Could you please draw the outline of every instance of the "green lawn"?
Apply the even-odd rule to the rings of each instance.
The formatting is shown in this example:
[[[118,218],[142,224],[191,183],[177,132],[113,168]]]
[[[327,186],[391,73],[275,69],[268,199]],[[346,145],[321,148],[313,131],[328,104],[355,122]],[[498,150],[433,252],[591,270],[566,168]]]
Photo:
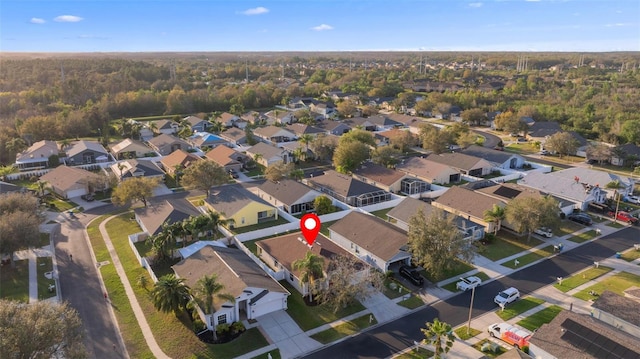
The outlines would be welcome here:
[[[424,304],[423,300],[418,296],[411,296],[411,297],[405,300],[398,302],[398,305],[402,306],[409,309],[414,309],[423,306]]]
[[[145,257],[149,256],[153,253],[152,242],[149,236],[148,238],[142,241],[135,242],[134,245],[136,248],[138,252],[141,257]]]
[[[272,359],[281,359],[281,356],[278,348],[269,352],[264,353],[251,359],[264,359],[268,358],[269,353],[270,354]]]
[[[50,284],[55,284],[55,281],[52,279],[47,279],[44,274],[46,272],[53,272],[53,266],[52,257],[37,257],[37,272],[38,292],[38,296],[39,300],[47,299],[56,296],[56,291],[51,292],[50,293],[48,289]]]
[[[556,317],[563,309],[556,305],[552,305],[535,313],[517,322],[516,324],[531,331],[533,331],[537,329],[544,324],[548,323]]]
[[[370,323],[370,315],[365,315],[349,321],[335,326],[330,329],[311,335],[312,338],[323,344],[327,344],[342,338],[356,333],[372,325],[378,324],[374,316],[373,319]]]
[[[389,298],[394,299],[399,297],[410,293],[410,291],[400,283],[392,278],[385,278],[384,283],[384,287],[383,294]],[[392,285],[396,285],[396,289],[391,289]]]
[[[462,340],[466,340],[471,338],[474,337],[482,332],[482,331],[476,329],[472,327],[470,328],[466,326],[462,326],[454,330],[454,332],[457,336],[459,338]]]
[[[638,275],[626,272],[621,272],[604,279],[598,283],[597,283],[574,294],[574,297],[585,300],[589,300],[594,298],[588,293],[592,290],[599,294],[606,290],[614,292],[620,295],[624,295],[623,291],[633,286],[640,286],[640,276]]]
[[[433,283],[437,283],[438,282],[449,278],[456,277],[456,278],[462,274],[471,271],[475,269],[472,265],[465,263],[459,260],[455,260],[451,268],[443,271],[439,276],[434,276],[425,270],[421,270],[420,273],[428,280]]]
[[[4,265],[0,271],[0,298],[20,301],[25,303],[29,303],[29,277],[28,260],[20,260],[14,262],[15,268],[10,265]]]
[[[421,348],[415,349],[415,348],[402,354],[393,357],[393,359],[425,359],[432,358],[434,354],[433,352],[423,348]]]
[[[206,195],[200,195],[202,196],[198,196],[188,197],[187,200],[195,207],[202,206],[203,204],[203,202],[206,197]]]
[[[624,224],[617,222],[608,222],[606,225],[610,227],[620,229],[620,228],[624,228],[625,226]]]
[[[313,306],[307,306],[301,294],[285,280],[279,282],[292,294],[288,298],[288,306],[287,313],[293,318],[303,331],[309,330],[325,324],[330,323],[346,316],[365,310],[365,308],[362,304],[358,303],[349,306],[335,313],[329,308],[323,305]]]
[[[269,344],[257,327],[249,329],[239,337],[232,341],[227,343],[215,345],[207,345],[210,349],[208,353],[204,354],[212,358],[234,358],[269,345]],[[273,358],[279,358],[279,351],[277,357],[273,354]],[[266,353],[262,355],[266,358],[267,354]],[[187,355],[190,353],[184,353],[183,356]],[[202,357],[199,355],[195,357]]]
[[[40,238],[39,247],[43,247],[51,244],[50,239],[50,233],[40,233]]]
[[[567,292],[575,288],[599,277],[614,269],[609,267],[603,266],[599,266],[598,268],[592,267],[563,280],[561,286],[556,282],[554,285],[554,287],[563,292]]]
[[[265,167],[259,164],[256,164],[256,167],[253,169],[245,173],[246,176],[251,177],[260,176],[264,174],[265,168]]]
[[[458,281],[457,280],[441,287],[442,288],[454,293],[459,291],[456,287],[456,285]],[[482,272],[479,272],[475,274],[472,274],[472,276],[475,276],[481,279],[483,282],[489,279],[489,277],[486,273]]]
[[[552,244],[541,249],[533,251],[516,259],[520,262],[516,267],[515,260],[510,260],[500,264],[509,268],[514,269],[517,267],[521,267],[554,254],[554,247]]]
[[[495,239],[488,244],[480,246],[480,254],[485,257],[494,261],[497,261],[537,246],[543,243],[542,241],[532,236],[529,241],[525,236],[519,237],[505,231],[501,231]]]
[[[629,262],[631,262],[639,258],[640,258],[640,250],[637,250],[634,248],[621,253],[621,258]]]
[[[52,195],[48,195],[43,198],[44,202],[48,205],[50,209],[55,211],[62,212],[67,211],[78,206],[78,205],[73,202],[69,200],[61,199]]]
[[[529,310],[545,302],[544,300],[533,297],[526,297],[507,305],[503,311],[500,307],[495,313],[502,319],[506,321],[515,317],[520,314]]]
[[[585,232],[584,232],[574,236],[568,238],[568,240],[578,243],[582,243],[586,241],[590,240],[596,237],[597,235],[596,231],[594,230],[590,230]]]
[[[321,228],[320,232],[327,237],[329,237],[329,227],[338,221],[339,220],[337,220],[333,221],[324,222],[321,224]]]
[[[388,220],[387,215],[387,214],[393,207],[389,208],[376,211],[370,212],[372,214],[386,221]]]
[[[483,351],[482,352],[482,348],[485,343],[493,343],[488,339],[484,339],[473,345],[471,346],[481,352],[486,356],[490,358],[494,358],[506,352],[507,350],[501,346],[497,345],[495,347],[497,352]]]
[[[271,227],[283,224],[291,223],[282,217],[278,217],[278,218],[274,220],[266,221],[265,222],[247,226],[237,227],[230,230],[236,234],[240,234],[257,230]]]
[[[573,233],[584,228],[585,227],[572,221],[567,220],[563,220],[560,224],[558,231],[559,231],[558,236],[562,236]]]

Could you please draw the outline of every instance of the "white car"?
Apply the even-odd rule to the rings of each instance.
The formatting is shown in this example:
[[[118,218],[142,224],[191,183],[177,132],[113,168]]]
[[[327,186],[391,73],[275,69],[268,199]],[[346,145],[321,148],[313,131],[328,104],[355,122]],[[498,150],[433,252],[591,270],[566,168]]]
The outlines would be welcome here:
[[[476,287],[481,284],[481,279],[475,276],[469,276],[471,277],[464,278],[460,278],[460,281],[457,282],[456,287],[459,290],[466,291],[472,289]]]
[[[627,202],[635,204],[640,204],[640,198],[637,196],[628,196],[626,199]]]
[[[494,302],[500,306],[503,307],[512,302],[520,298],[520,295],[519,290],[513,287],[510,287],[498,293],[494,299]]]
[[[553,235],[551,229],[545,227],[541,227],[535,230],[534,231],[535,234],[548,238],[551,238]]]

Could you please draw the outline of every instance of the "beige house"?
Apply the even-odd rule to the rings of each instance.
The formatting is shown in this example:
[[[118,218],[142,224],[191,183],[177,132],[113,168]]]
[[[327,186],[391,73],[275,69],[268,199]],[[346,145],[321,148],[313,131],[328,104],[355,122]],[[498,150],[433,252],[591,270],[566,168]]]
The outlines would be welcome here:
[[[41,181],[47,182],[55,193],[64,198],[70,198],[79,197],[94,191],[103,189],[106,183],[101,181],[98,175],[89,171],[74,167],[59,166],[40,177]]]
[[[430,183],[437,184],[443,184],[456,183],[460,181],[461,175],[457,170],[447,165],[436,162],[430,161],[426,159],[418,157],[412,157],[395,166],[397,170]]]
[[[402,188],[402,180],[409,176],[405,173],[369,162],[367,162],[353,172],[353,177],[361,181],[375,186],[391,193],[400,193]]]

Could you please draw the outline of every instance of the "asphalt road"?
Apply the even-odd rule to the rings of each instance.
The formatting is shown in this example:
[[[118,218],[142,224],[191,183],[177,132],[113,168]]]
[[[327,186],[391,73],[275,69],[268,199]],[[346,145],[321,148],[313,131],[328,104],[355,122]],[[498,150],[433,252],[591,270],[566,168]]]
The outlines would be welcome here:
[[[473,132],[479,135],[484,137],[485,139],[483,146],[485,147],[492,148],[496,147],[501,141],[501,139],[497,136],[487,132],[479,130],[472,129]]]
[[[630,248],[640,238],[640,229],[632,226],[571,250],[484,285],[476,289],[473,313],[474,318],[496,309],[493,298],[499,291],[512,286],[518,288],[523,296],[555,282],[558,276],[567,277],[576,272],[593,265],[593,261],[599,261],[612,256],[617,252]],[[465,292],[412,313],[406,316],[367,331],[341,342],[310,354],[305,358],[384,358],[412,346],[413,342],[423,339],[420,328],[424,328],[426,323],[437,317],[455,327],[467,321],[471,292]]]

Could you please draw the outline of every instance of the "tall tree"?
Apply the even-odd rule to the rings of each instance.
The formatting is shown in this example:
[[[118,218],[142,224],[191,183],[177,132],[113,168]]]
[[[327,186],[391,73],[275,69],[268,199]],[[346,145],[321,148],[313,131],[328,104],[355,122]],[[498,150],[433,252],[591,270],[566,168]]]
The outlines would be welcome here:
[[[204,310],[206,314],[213,314],[213,303],[215,298],[225,301],[235,302],[235,297],[227,293],[221,293],[224,289],[224,285],[217,281],[216,273],[209,276],[206,275],[198,280],[195,290],[195,294],[204,304]],[[215,342],[217,339],[217,331],[213,329],[213,338]]]
[[[341,143],[337,147],[333,156],[333,163],[337,171],[343,173],[348,173],[352,172],[360,166],[365,161],[369,158],[370,152],[370,147],[362,142],[356,141],[341,142]]]
[[[496,128],[511,133],[518,133],[525,130],[527,127],[526,123],[520,120],[520,118],[512,112],[509,111],[498,114],[495,118],[494,123]]]
[[[38,208],[38,199],[30,193],[22,193],[15,192],[0,195],[0,253],[5,253],[9,254],[12,267],[16,266],[13,260],[13,253],[18,250],[29,248],[38,244],[40,236],[39,226],[44,218]]]
[[[312,135],[308,134],[303,134],[298,138],[298,142],[299,142],[305,145],[307,153],[309,151],[309,147],[312,142],[313,142],[314,138]]]
[[[212,161],[197,161],[185,169],[182,179],[182,183],[185,187],[198,189],[206,192],[207,197],[210,193],[211,187],[221,185],[227,183],[229,179],[229,176],[222,167]]]
[[[484,112],[478,108],[471,109],[462,111],[461,115],[463,123],[473,126],[480,126],[486,119]]]
[[[159,185],[160,181],[158,178],[139,177],[135,177],[123,181],[116,187],[112,194],[112,200],[115,205],[120,206],[127,206],[136,201],[141,201],[146,208],[148,199],[153,196],[153,190]]]
[[[150,237],[147,240],[151,242],[151,246],[157,257],[160,262],[166,262],[173,257],[173,251],[176,245],[178,237],[184,233],[181,222],[170,223],[168,222],[164,222],[161,227],[161,231]]]
[[[293,170],[295,169],[294,164],[290,162],[285,164],[284,162],[278,162],[267,167],[265,171],[265,179],[275,182],[279,181],[283,178],[288,177]]]
[[[492,222],[494,223],[494,236],[499,231],[503,220],[504,220],[506,215],[504,207],[494,204],[490,210],[486,210],[483,214],[485,221]]]
[[[509,202],[505,209],[506,214],[505,219],[515,227],[516,231],[527,234],[527,240],[530,240],[531,234],[540,227],[547,227],[552,228],[556,227],[559,221],[559,209],[558,202],[551,196],[543,197],[524,197],[516,198]]]
[[[426,344],[433,345],[435,350],[434,357],[435,359],[439,359],[443,358],[443,355],[449,352],[455,340],[455,336],[453,335],[451,326],[445,322],[441,322],[437,317],[431,322],[426,323],[426,328],[420,328],[425,337],[424,341]]]
[[[374,147],[376,146],[376,142],[371,132],[366,131],[361,129],[354,129],[340,136],[339,143],[340,144],[351,142],[358,142]]]
[[[314,209],[317,215],[321,215],[330,213],[334,212],[334,207],[331,199],[328,197],[324,195],[319,195],[321,196],[316,197],[314,201]]]
[[[160,311],[167,313],[172,311],[177,316],[181,311],[185,309],[187,304],[190,300],[190,288],[184,283],[186,279],[176,277],[173,273],[160,277],[151,291],[151,298],[155,308]]]
[[[385,167],[392,168],[396,164],[397,164],[400,153],[400,151],[396,149],[389,145],[385,146],[381,146],[377,148],[371,152],[371,156],[372,162],[380,165]]]
[[[586,150],[587,158],[595,160],[600,164],[606,161],[610,160],[612,153],[611,149],[609,146],[602,144],[597,144],[593,145],[589,145]]]
[[[423,149],[430,150],[434,153],[438,154],[446,151],[450,142],[450,138],[441,130],[434,126],[430,124],[421,124],[420,127],[420,132],[419,136],[422,143]]]
[[[307,285],[309,300],[311,303],[313,300],[313,294],[316,290],[315,285],[316,280],[323,278],[324,274],[323,266],[324,264],[324,259],[314,254],[310,251],[308,251],[305,256],[305,257],[297,260],[292,263],[292,269],[301,271],[300,281],[304,284],[306,283]]]
[[[409,221],[408,243],[409,251],[418,264],[419,264],[435,277],[439,277],[443,271],[450,269],[455,264],[456,260],[462,260],[470,263],[475,254],[475,247],[469,241],[465,240],[453,221],[454,215],[446,216],[445,212],[439,209],[435,210],[427,217],[421,208]]]
[[[315,139],[311,142],[310,147],[316,157],[317,158],[323,161],[330,160],[333,156],[337,143],[335,136],[328,136],[324,134],[318,134]]]
[[[72,358],[77,359],[89,357],[83,342],[84,328],[77,312],[65,303],[59,304],[47,301],[39,301],[29,305],[15,301],[0,299],[0,358]]]
[[[549,151],[558,153],[560,157],[575,153],[579,145],[578,141],[568,132],[559,132],[550,136],[546,141],[544,145],[545,149],[549,150]]]

